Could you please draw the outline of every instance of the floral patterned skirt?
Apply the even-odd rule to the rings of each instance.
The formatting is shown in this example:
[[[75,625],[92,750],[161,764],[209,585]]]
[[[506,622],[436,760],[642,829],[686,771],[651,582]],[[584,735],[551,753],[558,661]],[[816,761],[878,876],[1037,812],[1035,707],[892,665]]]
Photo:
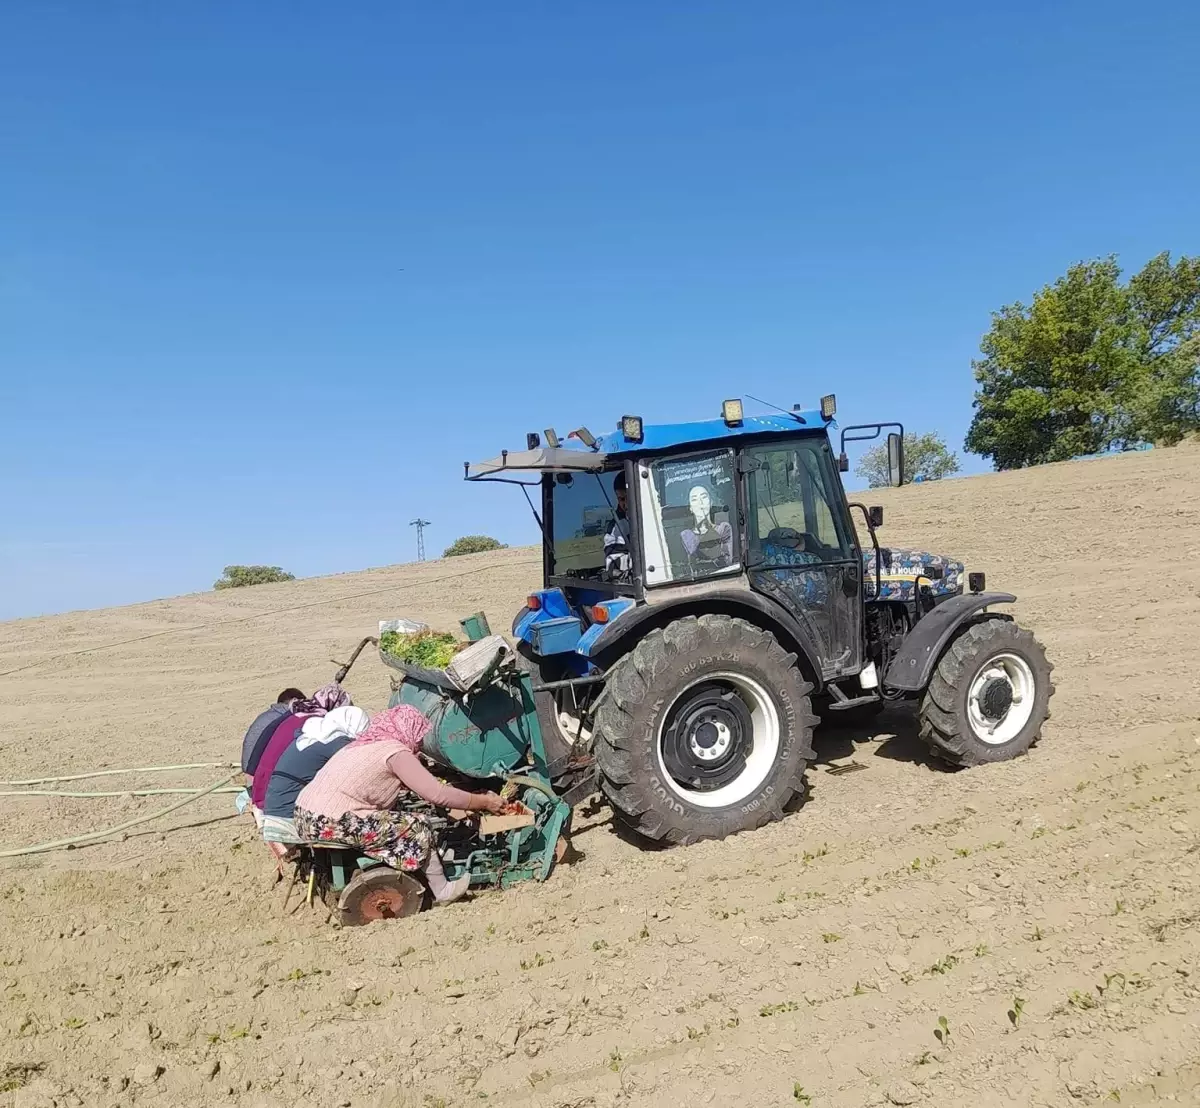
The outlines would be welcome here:
[[[378,859],[398,870],[411,871],[422,869],[428,860],[434,843],[434,830],[421,815],[395,811],[378,811],[363,815],[347,813],[336,819],[308,811],[297,806],[293,815],[297,831],[302,839],[313,842],[327,841],[345,843],[359,848],[364,855]]]

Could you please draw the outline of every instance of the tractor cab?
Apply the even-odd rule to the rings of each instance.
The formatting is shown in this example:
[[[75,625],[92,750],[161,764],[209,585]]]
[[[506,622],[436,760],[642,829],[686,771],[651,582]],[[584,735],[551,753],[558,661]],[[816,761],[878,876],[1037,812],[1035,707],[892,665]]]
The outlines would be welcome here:
[[[824,680],[858,673],[863,665],[863,582],[865,566],[828,434],[837,406],[831,395],[816,409],[747,417],[739,400],[724,402],[720,419],[649,427],[637,416],[624,416],[613,433],[596,435],[581,427],[562,442],[553,430],[527,436],[526,449],[466,467],[467,480],[519,484],[530,499],[543,535],[544,583],[515,621],[513,631],[534,658],[554,661],[561,674],[587,675],[622,630],[680,602],[708,612],[716,605],[759,607],[799,628],[816,672]]]

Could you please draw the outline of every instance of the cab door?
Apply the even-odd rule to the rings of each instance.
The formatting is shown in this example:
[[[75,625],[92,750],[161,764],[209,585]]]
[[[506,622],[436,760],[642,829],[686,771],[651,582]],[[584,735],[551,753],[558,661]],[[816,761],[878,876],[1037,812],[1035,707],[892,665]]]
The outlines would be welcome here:
[[[832,453],[825,435],[813,435],[748,448],[744,451],[747,569],[751,587],[781,603],[809,632],[826,680],[860,672],[862,661],[863,639],[863,561],[838,479]]]

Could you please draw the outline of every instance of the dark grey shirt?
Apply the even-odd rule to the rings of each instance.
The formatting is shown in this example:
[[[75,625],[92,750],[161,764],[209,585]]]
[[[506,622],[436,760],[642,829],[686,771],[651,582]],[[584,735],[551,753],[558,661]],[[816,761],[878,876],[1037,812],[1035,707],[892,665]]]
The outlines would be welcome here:
[[[297,798],[304,787],[311,782],[331,757],[351,741],[350,737],[343,734],[325,742],[309,741],[304,747],[305,737],[301,734],[297,740],[292,742],[282,754],[269,780],[263,803],[263,811],[265,815],[288,819],[292,819]]]
[[[246,733],[243,741],[241,763],[243,771],[252,777],[257,769],[262,755],[270,739],[282,720],[290,714],[290,706],[277,703],[260,713],[251,724]]]

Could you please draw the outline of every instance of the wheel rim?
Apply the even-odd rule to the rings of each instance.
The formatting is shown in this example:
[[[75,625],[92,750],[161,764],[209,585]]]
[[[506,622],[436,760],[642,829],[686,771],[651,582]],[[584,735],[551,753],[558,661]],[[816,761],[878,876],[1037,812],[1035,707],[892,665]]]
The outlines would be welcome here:
[[[971,682],[967,697],[967,715],[973,734],[988,745],[1002,745],[1015,739],[1028,723],[1034,710],[1035,680],[1031,666],[1026,660],[1014,654],[1004,653],[992,657],[982,665]]]
[[[555,700],[555,716],[560,736],[567,745],[573,748],[577,747],[586,748],[591,739],[591,730],[582,723],[581,717],[572,710],[573,706],[567,703],[565,697],[560,694]]]
[[[343,924],[362,925],[377,921],[403,918],[419,911],[423,890],[422,886],[410,877],[383,865],[357,874],[340,894],[339,905]]]
[[[357,907],[357,914],[364,922],[400,918],[405,905],[405,897],[402,891],[396,888],[377,888],[369,891],[362,899]]]
[[[778,757],[781,744],[779,714],[774,701],[759,683],[741,674],[719,673],[698,678],[679,692],[665,714],[655,739],[657,763],[669,790],[696,807],[721,808],[742,802],[765,783]]]

